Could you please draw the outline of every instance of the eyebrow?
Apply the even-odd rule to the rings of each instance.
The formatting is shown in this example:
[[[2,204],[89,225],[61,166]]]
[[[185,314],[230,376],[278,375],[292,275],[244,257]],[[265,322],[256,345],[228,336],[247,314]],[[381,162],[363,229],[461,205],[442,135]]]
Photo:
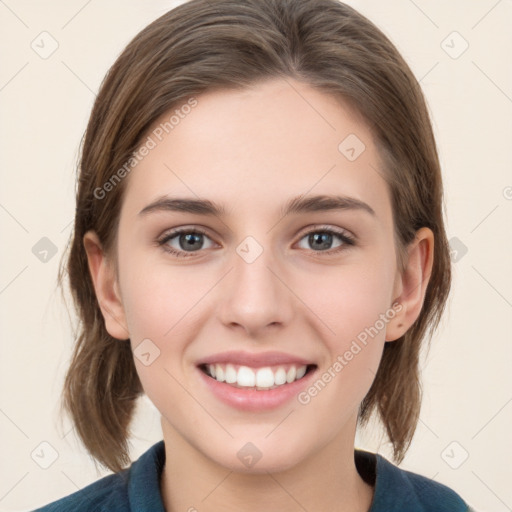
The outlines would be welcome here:
[[[298,196],[293,198],[284,205],[281,210],[282,217],[295,213],[305,213],[334,210],[359,210],[375,216],[375,211],[366,203],[358,199],[352,197],[336,195],[316,195],[312,196]],[[204,199],[184,198],[164,196],[159,198],[142,209],[138,215],[146,215],[153,212],[171,211],[176,212],[182,212],[203,215],[216,216],[220,217],[226,214],[225,208],[209,200]]]

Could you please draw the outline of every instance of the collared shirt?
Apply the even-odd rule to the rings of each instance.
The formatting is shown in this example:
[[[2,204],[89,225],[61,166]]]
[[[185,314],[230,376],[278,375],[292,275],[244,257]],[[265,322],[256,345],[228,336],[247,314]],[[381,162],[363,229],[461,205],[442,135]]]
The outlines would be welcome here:
[[[160,489],[160,479],[165,460],[165,447],[163,440],[156,443],[127,468],[118,473],[106,476],[76,492],[40,508],[33,512],[165,512]],[[417,474],[399,468],[380,455],[360,450],[355,450],[355,461],[358,472],[365,481],[374,487],[374,498],[369,512],[468,512],[472,510],[457,493],[444,485]]]

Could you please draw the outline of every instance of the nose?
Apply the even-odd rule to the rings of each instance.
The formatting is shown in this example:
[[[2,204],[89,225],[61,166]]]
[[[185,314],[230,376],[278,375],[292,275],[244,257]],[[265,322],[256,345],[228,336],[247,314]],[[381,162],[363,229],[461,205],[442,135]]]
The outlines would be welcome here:
[[[230,262],[233,268],[226,277],[224,285],[220,291],[220,299],[219,316],[222,323],[232,329],[243,329],[248,336],[255,337],[263,336],[265,332],[290,323],[294,310],[293,305],[294,297],[287,282],[287,277],[283,263],[271,254],[271,250],[266,248],[252,261],[256,249],[253,245],[249,250],[244,253],[243,247],[235,254]]]

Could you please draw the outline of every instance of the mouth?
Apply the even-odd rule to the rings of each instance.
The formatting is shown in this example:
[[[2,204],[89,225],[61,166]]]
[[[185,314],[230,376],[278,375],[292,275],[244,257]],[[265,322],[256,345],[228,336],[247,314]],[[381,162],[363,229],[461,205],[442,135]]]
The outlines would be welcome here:
[[[210,378],[220,383],[223,383],[235,388],[246,390],[268,391],[287,386],[303,379],[317,368],[317,364],[284,364],[267,366],[255,368],[249,366],[226,363],[217,363],[215,364],[202,364],[198,366],[201,372]]]
[[[200,380],[203,384],[208,395],[230,407],[245,412],[268,412],[290,403],[302,391],[311,383],[319,367],[310,359],[306,359],[297,355],[274,351],[261,352],[235,351],[228,351],[211,355],[197,361],[196,366]]]

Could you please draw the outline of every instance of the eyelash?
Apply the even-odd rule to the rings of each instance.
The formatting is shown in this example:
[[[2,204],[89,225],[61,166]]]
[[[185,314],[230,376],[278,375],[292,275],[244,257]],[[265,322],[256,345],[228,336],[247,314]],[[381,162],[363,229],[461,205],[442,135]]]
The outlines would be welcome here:
[[[303,234],[299,240],[299,241],[312,234],[318,233],[334,235],[338,237],[342,241],[342,245],[334,249],[319,251],[310,250],[313,252],[329,256],[335,255],[351,246],[356,246],[355,239],[344,231],[340,231],[327,227],[319,226]],[[183,250],[178,251],[168,246],[167,243],[174,238],[182,234],[199,234],[210,238],[206,232],[199,228],[196,227],[192,228],[182,228],[174,230],[166,234],[161,238],[157,240],[157,244],[166,252],[178,257],[191,257],[202,250],[188,252]]]

